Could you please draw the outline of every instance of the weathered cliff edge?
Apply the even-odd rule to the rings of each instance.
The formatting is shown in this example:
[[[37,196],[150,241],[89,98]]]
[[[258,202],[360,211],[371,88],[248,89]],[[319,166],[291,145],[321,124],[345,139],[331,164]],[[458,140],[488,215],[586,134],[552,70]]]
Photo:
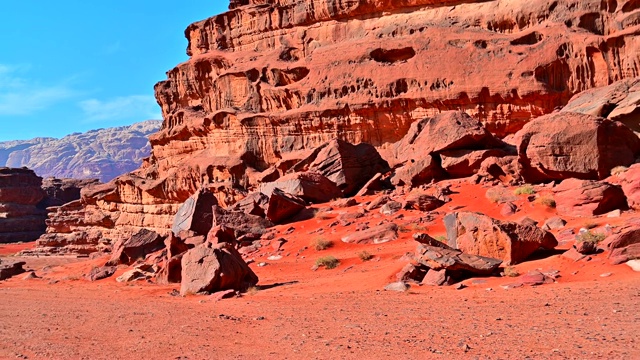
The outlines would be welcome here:
[[[200,187],[212,188],[222,205],[232,204],[263,177],[260,172],[277,163],[280,174],[303,152],[336,137],[354,143],[366,142],[376,146],[383,152],[406,134],[412,122],[445,110],[462,109],[478,119],[494,134],[502,136],[516,132],[530,119],[553,111],[581,91],[640,75],[640,3],[634,1],[568,0],[493,1],[431,0],[381,1],[365,0],[347,1],[233,0],[228,12],[190,25],[186,31],[190,59],[167,73],[168,79],[155,85],[156,97],[164,115],[163,129],[151,137],[152,153],[139,170],[104,185],[83,191],[82,200],[62,207],[50,221],[49,233],[63,234],[62,238],[110,242],[145,227],[166,234],[177,207]]]

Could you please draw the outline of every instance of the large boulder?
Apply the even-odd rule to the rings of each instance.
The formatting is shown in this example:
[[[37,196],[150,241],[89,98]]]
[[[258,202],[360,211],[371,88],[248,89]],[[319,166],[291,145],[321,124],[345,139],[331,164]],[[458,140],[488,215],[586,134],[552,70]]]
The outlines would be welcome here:
[[[243,212],[247,214],[265,217],[269,202],[269,197],[261,192],[252,192],[244,198],[233,205],[229,210]]]
[[[571,112],[587,114],[621,122],[628,126],[635,131],[640,131],[640,79],[639,77],[618,81],[608,86],[598,87],[581,92],[574,96],[569,102],[560,112]]]
[[[317,172],[296,172],[284,176],[273,182],[261,184],[258,190],[264,194],[270,197],[274,189],[278,189],[312,203],[324,203],[343,196],[342,192],[335,183],[330,180],[325,176]]]
[[[488,131],[484,127],[480,122],[462,111],[446,111],[413,124],[408,133],[403,139],[394,145],[394,153],[396,161],[400,163],[413,159],[419,159],[427,155],[451,150],[492,148],[501,147],[503,144]]]
[[[599,245],[610,251],[609,258],[612,264],[621,264],[633,259],[640,259],[640,228],[636,227],[632,227],[621,232],[621,233],[613,235],[603,241],[603,243]]]
[[[640,139],[628,127],[621,123],[589,115],[573,113],[555,113],[540,117],[525,125],[523,129],[516,134],[515,140],[517,144],[519,160],[522,166],[522,175],[526,181],[534,183],[571,178],[597,180],[607,178],[614,167],[621,166],[628,166],[635,161],[636,156],[640,154]]]
[[[6,259],[0,258],[0,281],[7,279],[14,276],[26,272],[22,267],[27,263],[23,261],[17,261]]]
[[[306,208],[306,203],[301,199],[276,188],[273,191],[269,199],[268,208],[266,215],[267,219],[276,224],[281,223],[296,215]]]
[[[629,207],[638,210],[640,209],[640,164],[634,164],[624,171],[613,176],[607,180],[613,183],[620,185],[627,199],[627,203]]]
[[[152,230],[142,229],[141,230],[129,238],[119,240],[114,246],[111,258],[106,264],[108,266],[115,266],[121,264],[126,264],[130,265],[139,259],[144,259],[147,255],[162,249],[165,248],[165,238]]]
[[[42,206],[37,206],[45,196],[45,192],[41,189],[42,179],[36,175],[33,171],[25,168],[10,168],[0,167],[0,243],[7,243],[36,240],[40,235],[44,234],[46,227],[45,223],[46,213]]]
[[[177,236],[182,232],[190,231],[198,235],[206,235],[212,226],[212,207],[219,204],[213,193],[205,189],[201,189],[186,200],[175,215],[172,228],[172,232]]]
[[[306,170],[318,172],[333,182],[342,190],[345,195],[349,196],[353,195],[374,176],[378,173],[389,171],[389,165],[372,145],[364,143],[354,145],[342,140],[335,139],[321,146],[319,151],[315,151],[307,158],[301,161],[308,165]],[[301,166],[294,166],[295,169]]]
[[[481,150],[503,148],[505,144],[488,132],[478,120],[474,119],[464,112],[454,111],[447,111],[413,124],[405,137],[393,146],[394,164],[398,167],[390,181],[397,186],[408,185],[413,187],[449,176],[460,177],[472,175],[479,169],[483,160],[491,156],[501,156],[506,154],[502,151],[483,151]],[[444,165],[449,171],[443,170]]]
[[[220,226],[233,229],[236,238],[240,238],[242,236],[248,234],[253,234],[260,235],[264,233],[267,228],[273,227],[274,224],[270,221],[259,216],[251,215],[242,212],[230,211],[218,206],[213,206],[212,211],[212,225],[205,235],[207,235],[211,229]]]
[[[589,217],[604,214],[617,209],[623,209],[627,208],[627,204],[625,195],[621,187],[604,182],[574,179],[567,179],[554,188],[554,198],[557,210],[560,215],[576,217]]]
[[[553,249],[559,244],[551,232],[542,230],[536,226],[496,220],[480,213],[466,212],[448,214],[444,219],[445,226],[447,231],[447,239],[448,245],[465,253],[499,259],[503,260],[507,264],[516,264],[524,261],[534,252],[540,248]]]
[[[213,244],[209,243],[205,243],[190,250],[182,256],[181,263],[181,287],[180,291],[181,295],[185,295],[201,293],[209,293],[226,290],[235,290],[242,291],[257,284],[259,280],[257,276],[244,261],[239,253],[235,250],[231,244],[225,243]]]

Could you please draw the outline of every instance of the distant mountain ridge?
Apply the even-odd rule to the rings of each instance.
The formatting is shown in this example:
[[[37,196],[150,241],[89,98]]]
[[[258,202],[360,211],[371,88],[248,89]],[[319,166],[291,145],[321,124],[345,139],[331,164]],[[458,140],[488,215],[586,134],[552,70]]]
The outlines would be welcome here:
[[[160,129],[162,121],[158,120],[148,120],[128,126],[92,130],[85,133],[74,133],[59,139],[53,138],[36,138],[29,140],[20,140],[0,142],[0,166],[15,167],[27,167],[33,170],[41,177],[75,178],[80,179],[96,178],[106,182],[122,174],[127,173],[139,168],[143,158],[148,157],[151,149],[147,137]]]

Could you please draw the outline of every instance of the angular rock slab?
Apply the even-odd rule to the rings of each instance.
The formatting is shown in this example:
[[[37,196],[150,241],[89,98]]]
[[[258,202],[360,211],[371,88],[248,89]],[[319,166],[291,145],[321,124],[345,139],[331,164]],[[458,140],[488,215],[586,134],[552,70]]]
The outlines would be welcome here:
[[[183,231],[192,231],[197,235],[206,235],[211,228],[212,224],[212,215],[211,210],[214,205],[218,205],[218,202],[213,193],[207,190],[200,190],[185,201],[176,214],[173,222],[172,231],[176,236]]]
[[[213,206],[212,211],[213,220],[212,223],[212,229],[219,226],[233,229],[237,239],[246,234],[263,234],[266,229],[275,226],[272,222],[259,216],[251,215],[240,212],[226,210],[218,206]]]
[[[363,244],[378,244],[396,240],[398,237],[398,231],[399,229],[397,225],[393,223],[389,223],[370,228],[362,231],[358,231],[352,234],[344,236],[341,240],[346,243]]]
[[[435,271],[446,270],[455,272],[460,271],[465,271],[479,275],[491,275],[497,270],[502,263],[501,260],[492,258],[467,254],[457,250],[420,244],[416,251],[416,261],[425,266]]]
[[[0,281],[7,279],[14,276],[26,272],[22,267],[27,263],[23,261],[16,261],[4,259],[0,259]]]
[[[116,266],[120,264],[126,264],[130,265],[139,259],[143,259],[149,254],[165,248],[165,237],[158,234],[156,232],[145,229],[141,229],[140,231],[129,238],[125,240],[119,240],[114,246],[111,258],[106,264],[106,266]]]
[[[227,290],[235,290],[242,291],[257,284],[259,280],[257,276],[248,266],[237,251],[232,246],[227,243],[214,244],[206,243],[194,248],[185,253],[182,257],[181,264],[181,287],[180,291],[181,295],[185,295],[201,293],[205,292],[210,293]]]
[[[610,251],[609,259],[612,264],[621,264],[631,260],[640,259],[640,228],[635,227],[627,229],[618,234],[610,236],[599,245]]]
[[[301,211],[306,208],[306,202],[299,198],[276,188],[273,191],[269,199],[268,208],[266,215],[267,219],[276,224],[281,223],[296,215]]]
[[[325,203],[337,198],[341,198],[343,194],[336,184],[321,174],[316,172],[298,172],[283,176],[275,182],[260,184],[259,191],[270,197],[273,192],[273,190],[277,188],[287,193],[301,198],[306,201],[313,203]]]
[[[525,260],[534,252],[540,248],[553,249],[559,244],[552,233],[542,230],[536,226],[496,220],[480,213],[464,212],[458,212],[445,216],[444,221],[447,231],[448,245],[465,253],[500,259],[507,264],[516,264]]]

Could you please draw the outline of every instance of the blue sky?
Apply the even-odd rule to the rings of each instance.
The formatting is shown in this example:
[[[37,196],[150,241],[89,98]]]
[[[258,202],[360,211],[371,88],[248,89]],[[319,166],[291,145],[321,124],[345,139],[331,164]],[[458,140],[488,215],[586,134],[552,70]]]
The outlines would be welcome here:
[[[225,11],[229,2],[225,0],[190,0],[186,1],[152,0],[111,0],[107,1],[67,0],[50,1],[34,0],[4,1],[0,10],[0,141],[26,139],[37,137],[61,137],[70,133],[123,125],[154,118],[160,119],[160,110],[153,96],[153,84],[166,78],[165,72],[186,59],[184,29],[191,23]]]

